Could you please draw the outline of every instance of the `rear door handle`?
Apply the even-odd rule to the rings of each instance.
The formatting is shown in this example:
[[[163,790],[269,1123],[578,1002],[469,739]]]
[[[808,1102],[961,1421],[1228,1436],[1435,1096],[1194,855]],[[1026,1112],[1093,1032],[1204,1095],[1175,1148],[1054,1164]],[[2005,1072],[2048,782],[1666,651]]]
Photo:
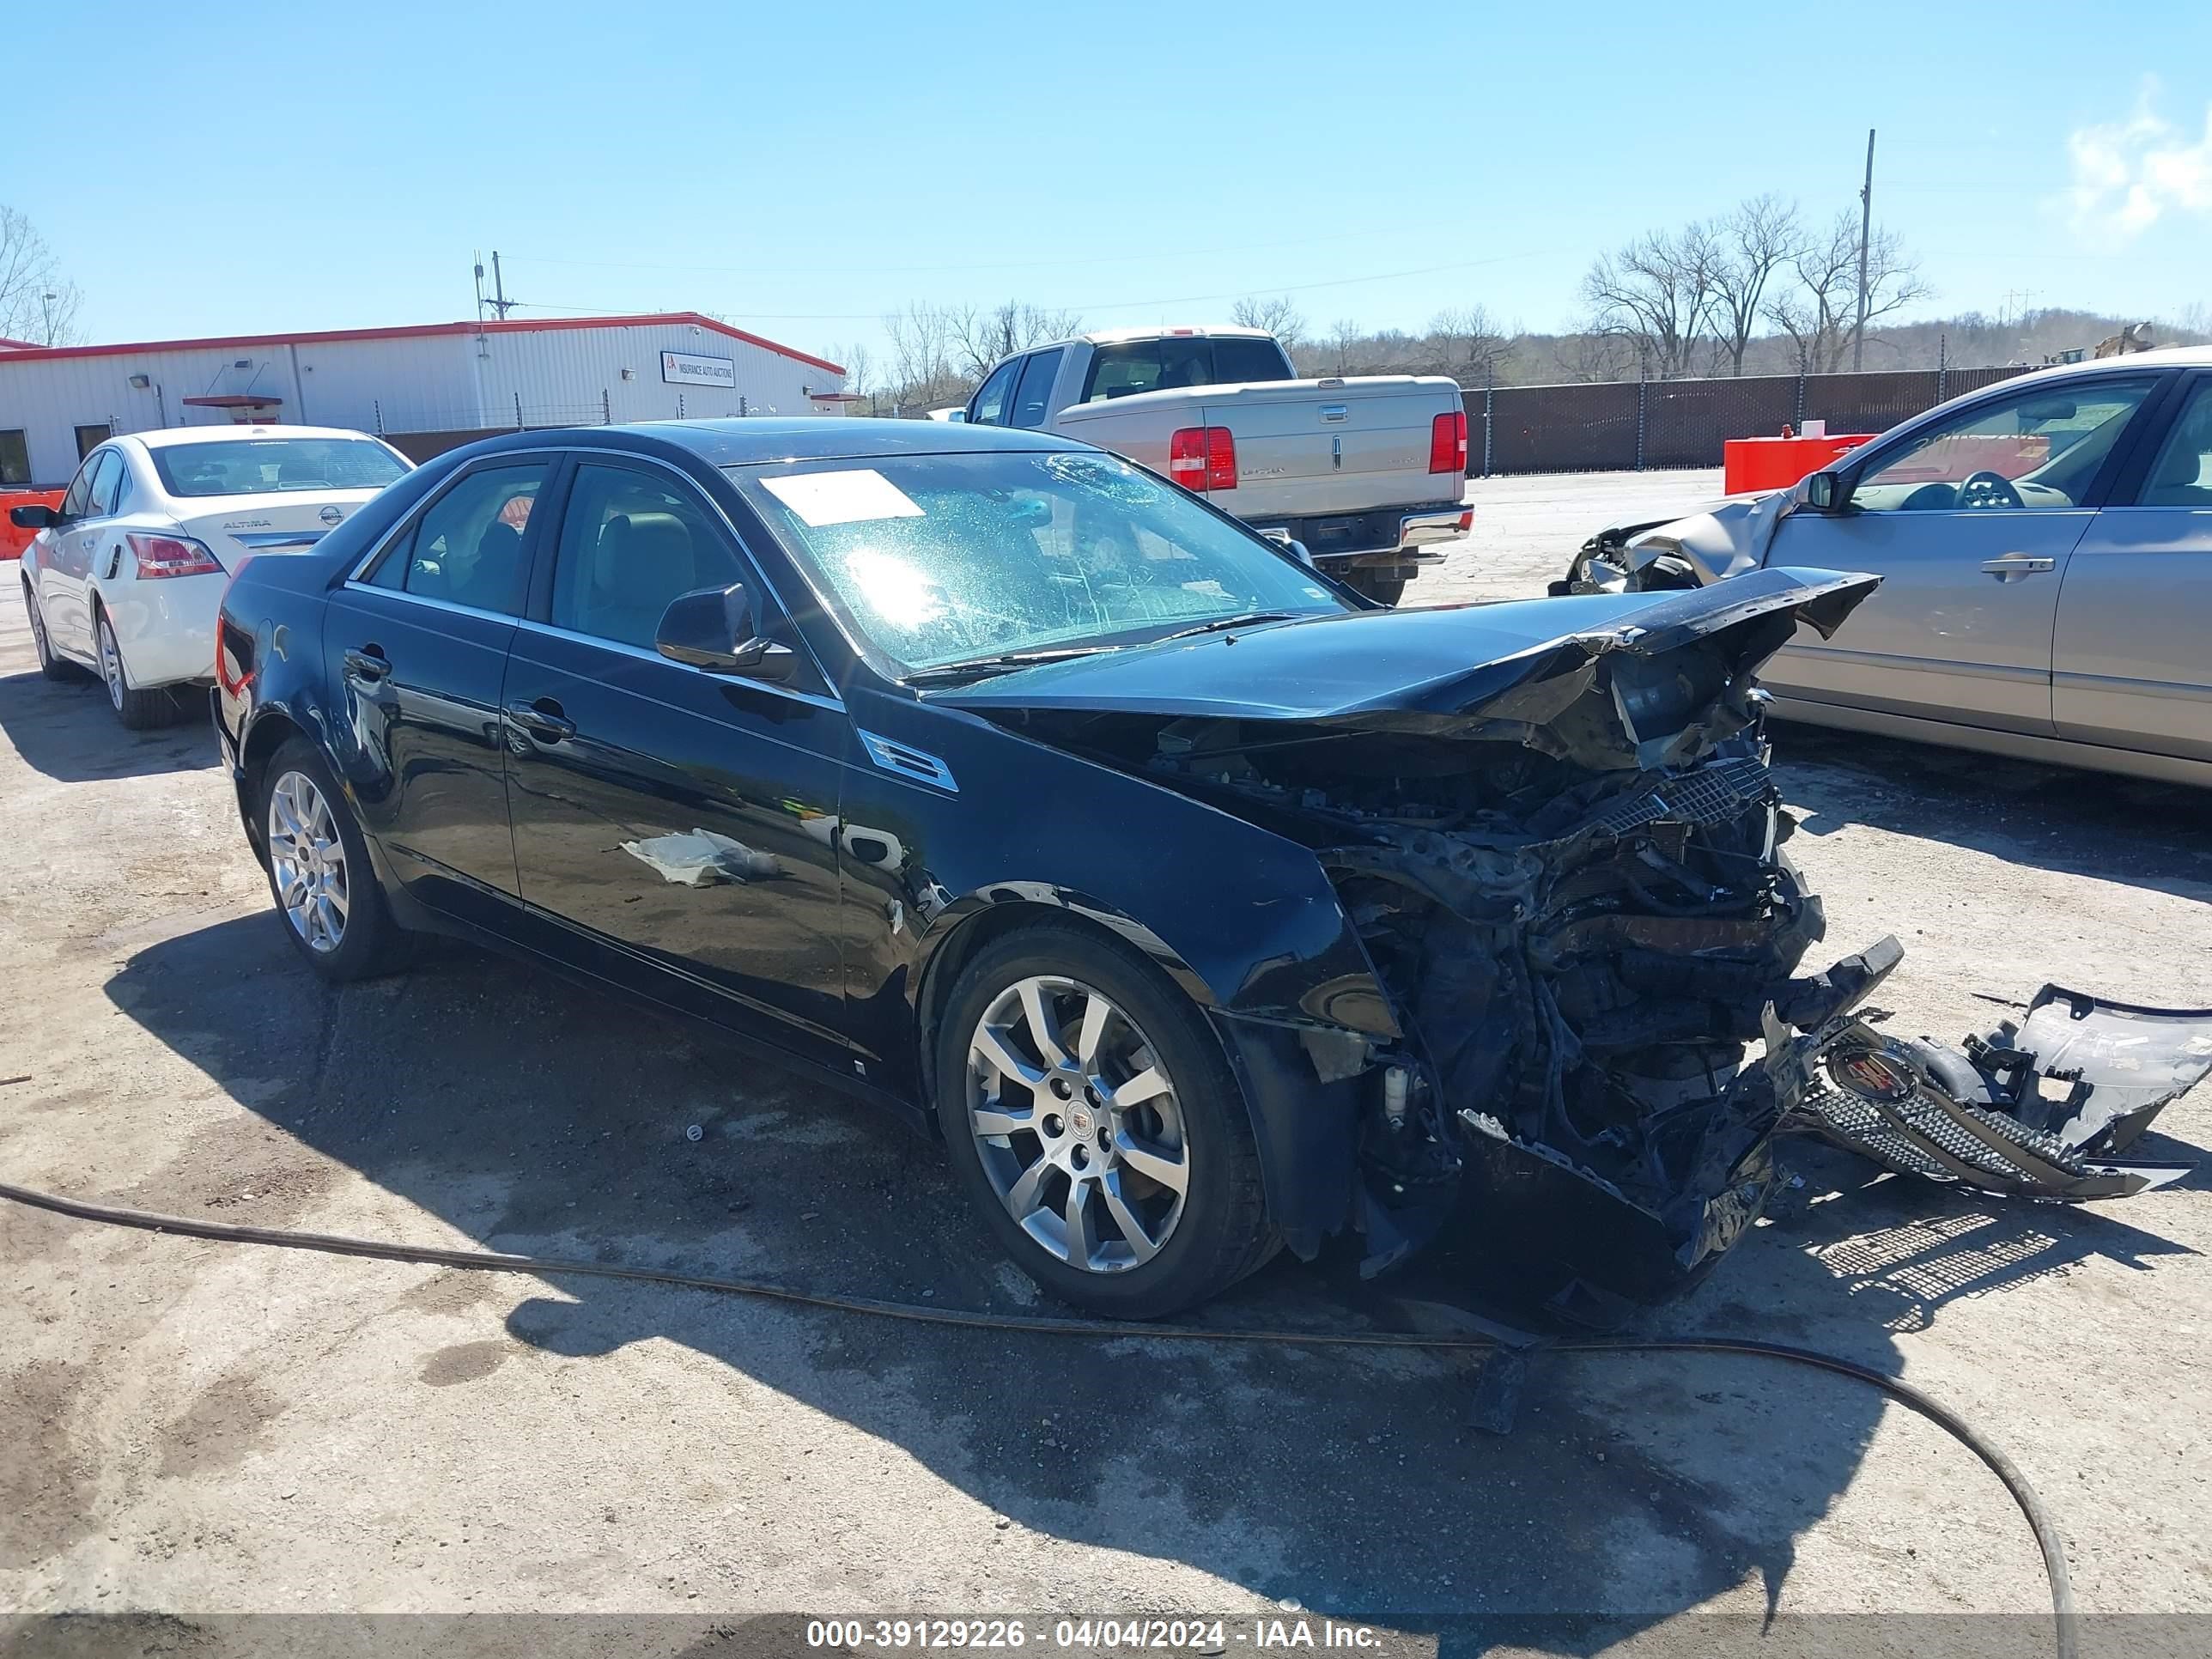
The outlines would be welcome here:
[[[576,729],[575,723],[566,717],[561,704],[552,698],[540,698],[532,702],[513,702],[507,704],[506,711],[509,718],[533,736],[548,742],[558,742],[573,736]]]
[[[343,661],[347,677],[367,684],[379,683],[389,676],[392,667],[379,646],[371,644],[357,649],[349,649],[343,653]]]

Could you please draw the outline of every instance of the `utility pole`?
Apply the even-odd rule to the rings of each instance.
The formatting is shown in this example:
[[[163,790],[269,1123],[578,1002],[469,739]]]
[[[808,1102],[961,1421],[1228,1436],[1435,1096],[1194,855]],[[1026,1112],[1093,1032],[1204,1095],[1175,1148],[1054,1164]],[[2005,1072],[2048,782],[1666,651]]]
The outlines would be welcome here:
[[[1858,255],[1858,272],[1856,318],[1853,341],[1853,371],[1857,372],[1863,368],[1863,331],[1869,305],[1868,282],[1871,197],[1875,137],[1875,130],[1869,129],[1863,186],[1860,193],[1862,203],[1862,231]]]
[[[495,298],[491,302],[497,312],[501,320],[505,320],[509,308],[515,303],[505,296],[501,270],[500,253],[495,248],[492,257]]]
[[[480,252],[475,257],[473,270],[475,287],[476,319],[480,325],[483,320],[485,302],[483,289],[484,268]]]

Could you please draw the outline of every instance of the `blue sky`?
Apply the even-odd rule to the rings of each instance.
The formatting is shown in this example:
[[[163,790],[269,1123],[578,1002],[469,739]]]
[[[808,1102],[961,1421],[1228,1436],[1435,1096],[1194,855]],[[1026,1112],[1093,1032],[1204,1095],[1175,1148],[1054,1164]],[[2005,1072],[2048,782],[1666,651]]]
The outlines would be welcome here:
[[[2212,298],[2212,5],[2147,0],[2119,14],[2074,4],[1938,5],[1335,3],[592,5],[545,0],[522,7],[21,5],[9,23],[9,73],[0,199],[28,212],[86,293],[84,330],[104,340],[453,319],[471,313],[471,252],[501,248],[520,313],[703,308],[807,349],[881,338],[876,319],[909,301],[1028,300],[1104,325],[1224,316],[1235,295],[1289,294],[1310,321],[1417,326],[1442,307],[1475,302],[1533,329],[1567,323],[1579,274],[1600,248],[1773,190],[1820,218],[1854,204],[1868,126],[1879,127],[1876,212],[1920,256],[1937,312],[2059,305],[2168,317]]]

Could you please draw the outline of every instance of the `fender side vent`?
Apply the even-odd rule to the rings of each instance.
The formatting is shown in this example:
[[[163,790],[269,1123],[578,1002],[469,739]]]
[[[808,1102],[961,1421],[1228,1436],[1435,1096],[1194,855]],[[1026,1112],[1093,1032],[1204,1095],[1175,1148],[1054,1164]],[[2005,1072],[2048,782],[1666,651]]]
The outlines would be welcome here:
[[[865,730],[858,730],[858,735],[872,760],[881,769],[911,781],[927,784],[951,793],[957,793],[957,787],[947,765],[936,757]]]

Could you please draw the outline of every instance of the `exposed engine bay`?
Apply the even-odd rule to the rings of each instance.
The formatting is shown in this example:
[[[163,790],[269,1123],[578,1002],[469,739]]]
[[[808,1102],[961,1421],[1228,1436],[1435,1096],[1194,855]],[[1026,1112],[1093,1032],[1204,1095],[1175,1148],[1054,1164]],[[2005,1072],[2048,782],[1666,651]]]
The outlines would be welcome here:
[[[1316,1029],[1301,1033],[1319,1082],[1359,1085],[1354,1215],[1370,1273],[1392,1266],[1469,1209],[1504,1223],[1513,1254],[1548,1270],[1559,1311],[1602,1321],[1691,1284],[1756,1220],[1773,1181],[1772,1140],[1784,1127],[1816,1129],[1899,1170],[2043,1198],[2114,1197],[2160,1182],[2158,1170],[2106,1160],[2160,1107],[2212,1068],[2212,1015],[2172,1014],[2158,1030],[2156,1091],[2125,1092],[2120,1043],[2161,1016],[2047,991],[2023,1024],[1959,1052],[1886,1038],[1860,1007],[1903,956],[1889,938],[1813,975],[1801,971],[1826,920],[1783,848],[1794,828],[1771,775],[1754,672],[1810,613],[1765,602],[1719,624],[1576,636],[1482,670],[1491,679],[1453,708],[1437,696],[1312,719],[1031,708],[1017,717],[1027,730],[1158,781],[1311,848],[1355,928],[1389,1002],[1395,1037]],[[1853,582],[1826,620],[1832,625],[1874,584]],[[1719,602],[1710,590],[1684,597],[1685,616]]]

